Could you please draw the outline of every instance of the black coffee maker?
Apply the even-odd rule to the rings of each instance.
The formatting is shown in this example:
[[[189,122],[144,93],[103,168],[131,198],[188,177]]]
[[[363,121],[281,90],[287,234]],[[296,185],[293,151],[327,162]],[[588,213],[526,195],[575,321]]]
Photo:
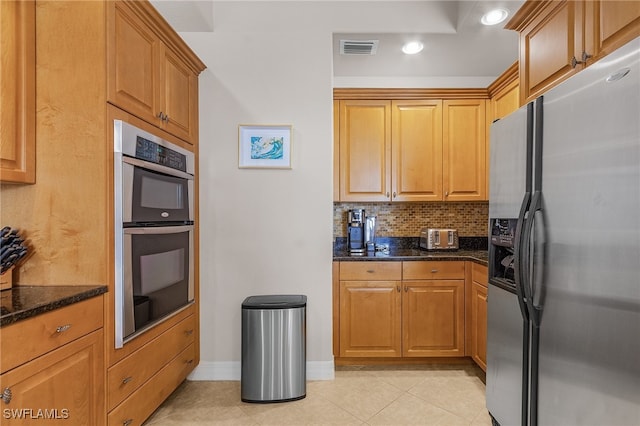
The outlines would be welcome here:
[[[348,211],[348,246],[350,254],[364,254],[366,250],[365,241],[365,209],[353,209]]]

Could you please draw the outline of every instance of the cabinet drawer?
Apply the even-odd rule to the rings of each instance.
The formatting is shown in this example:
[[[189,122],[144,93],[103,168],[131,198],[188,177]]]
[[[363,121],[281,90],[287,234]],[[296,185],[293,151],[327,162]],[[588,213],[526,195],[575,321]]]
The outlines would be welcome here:
[[[31,318],[5,327],[1,329],[2,337],[0,344],[1,349],[0,362],[1,371],[4,372],[100,328],[103,326],[103,297],[99,296],[52,311]]]
[[[195,350],[194,344],[191,344],[186,348],[163,368],[135,391],[125,400],[112,411],[108,414],[108,425],[119,426],[126,424],[129,426],[134,426],[141,425],[165,399],[169,396],[194,368]]]
[[[472,262],[472,281],[476,282],[485,286],[489,285],[488,284],[488,270],[486,266],[480,265]]]
[[[193,343],[195,327],[193,314],[180,322],[126,358],[116,364],[108,370],[108,411],[115,407],[144,383],[187,346]]]
[[[360,262],[340,262],[340,280],[400,280],[402,277],[402,262],[389,262],[367,261]]]
[[[403,262],[403,267],[402,276],[404,280],[445,279],[464,279],[465,275],[465,262],[461,261],[413,261],[409,262]]]

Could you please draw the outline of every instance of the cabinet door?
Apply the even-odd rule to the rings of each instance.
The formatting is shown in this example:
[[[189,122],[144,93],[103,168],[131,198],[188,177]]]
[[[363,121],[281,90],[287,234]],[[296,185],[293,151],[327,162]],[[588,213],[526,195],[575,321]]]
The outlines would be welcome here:
[[[163,121],[165,130],[189,142],[196,140],[197,116],[197,106],[198,86],[197,77],[176,54],[166,47],[162,45],[161,50],[160,82],[160,110],[167,117]]]
[[[487,171],[486,160],[486,132],[485,99],[474,99],[470,100],[444,100],[443,105],[443,169],[444,201],[479,201],[487,199],[486,192]]]
[[[587,1],[585,7],[585,45],[584,50],[592,56],[588,63],[594,62],[612,52],[640,35],[640,1],[623,1],[600,0],[596,1]]]
[[[339,140],[340,125],[339,127],[340,119],[340,102],[337,100],[333,100],[333,127],[334,125],[333,141],[333,201],[336,202],[340,201],[340,147]]]
[[[519,83],[517,79],[511,83],[493,97],[490,99],[491,109],[491,116],[488,122],[491,123],[496,120],[504,117],[518,109],[520,100],[519,95]]]
[[[340,357],[401,357],[401,298],[399,281],[340,281]]]
[[[442,101],[438,100],[392,101],[392,201],[439,201],[443,200],[442,183]]]
[[[471,331],[472,335],[471,342],[471,356],[482,369],[486,372],[486,350],[487,328],[487,287],[473,280],[471,292],[471,324],[472,328]]]
[[[103,330],[98,330],[31,361],[0,376],[0,389],[9,389],[12,395],[9,403],[3,403],[3,425],[23,425],[40,423],[44,424],[85,425],[101,425],[105,424],[104,389]]]
[[[341,100],[340,108],[340,201],[389,201],[391,184],[391,101],[356,100]]]
[[[35,38],[35,1],[26,1],[0,1],[0,50],[2,54],[2,64],[0,72],[0,182],[35,183]]]
[[[572,58],[581,59],[583,48],[583,19],[582,2],[572,1],[548,2],[546,7],[537,18],[524,28],[520,35],[520,63],[522,67],[520,72],[522,105],[534,99],[549,88],[572,75],[582,68],[582,65],[572,66]]]
[[[438,357],[459,356],[464,356],[464,280],[438,280],[434,281],[403,281],[404,290],[403,295],[403,356],[410,357],[417,357],[434,356]]]
[[[110,11],[114,16],[110,18],[109,25],[110,33],[107,38],[108,94],[110,102],[148,122],[158,124],[161,120],[156,116],[159,112],[158,105],[159,89],[158,57],[160,41],[153,31],[123,2],[114,2],[108,5]]]

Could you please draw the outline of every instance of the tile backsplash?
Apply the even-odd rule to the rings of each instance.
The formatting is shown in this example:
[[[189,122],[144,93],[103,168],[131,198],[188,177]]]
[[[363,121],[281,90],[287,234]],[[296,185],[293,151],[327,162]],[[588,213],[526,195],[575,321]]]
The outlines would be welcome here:
[[[356,203],[336,202],[334,206],[334,212],[333,231],[334,237],[347,237],[347,210],[358,208],[365,209],[366,215],[376,215],[377,230],[376,235],[390,237],[417,237],[422,227],[439,228],[452,228],[457,229],[460,236],[488,236],[488,202],[457,202],[393,203]]]

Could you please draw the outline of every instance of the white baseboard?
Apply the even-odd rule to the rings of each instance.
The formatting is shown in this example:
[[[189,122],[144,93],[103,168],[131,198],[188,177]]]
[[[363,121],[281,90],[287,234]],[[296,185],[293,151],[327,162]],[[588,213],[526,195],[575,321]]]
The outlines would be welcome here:
[[[241,362],[237,361],[223,362],[217,362],[201,361],[187,379],[193,381],[237,381],[241,380]],[[307,380],[333,380],[335,376],[334,361],[307,361],[306,368]]]

